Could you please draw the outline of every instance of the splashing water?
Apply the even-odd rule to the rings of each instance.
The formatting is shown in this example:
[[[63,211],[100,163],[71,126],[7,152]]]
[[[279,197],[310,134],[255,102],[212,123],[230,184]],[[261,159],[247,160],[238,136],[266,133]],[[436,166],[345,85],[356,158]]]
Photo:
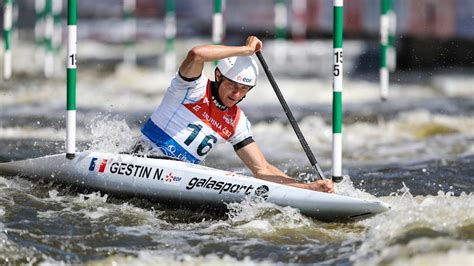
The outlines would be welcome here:
[[[378,265],[382,264],[405,265],[440,265],[440,261],[456,262],[460,265],[469,265],[474,255],[474,236],[471,231],[474,226],[474,194],[461,193],[460,197],[455,197],[452,192],[445,192],[439,191],[437,195],[421,196],[413,197],[408,188],[404,185],[397,193],[393,193],[388,197],[382,199],[392,205],[392,210],[359,223],[366,227],[365,239],[359,250],[350,258],[358,265]],[[437,262],[433,258],[443,259]]]
[[[311,224],[310,220],[306,217],[300,214],[299,210],[289,207],[283,207],[261,200],[257,200],[249,198],[239,203],[231,203],[227,204],[228,211],[228,221],[231,225],[240,227],[241,228],[247,228],[252,230],[273,231],[283,226],[287,228],[295,228],[307,226]],[[264,224],[257,225],[256,223],[263,221],[265,220]]]
[[[90,150],[107,152],[116,153],[127,151],[131,147],[134,142],[134,134],[124,119],[122,119],[117,116],[113,116],[110,114],[103,116],[99,116],[95,117],[90,125],[91,135],[91,142],[89,148]]]

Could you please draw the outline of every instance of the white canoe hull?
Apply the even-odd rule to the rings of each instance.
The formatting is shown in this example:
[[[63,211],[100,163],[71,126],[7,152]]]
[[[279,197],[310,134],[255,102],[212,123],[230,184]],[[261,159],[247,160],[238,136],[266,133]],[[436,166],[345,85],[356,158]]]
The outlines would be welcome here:
[[[353,221],[363,219],[391,209],[389,205],[379,201],[365,200],[344,196],[301,189],[262,180],[251,177],[212,168],[171,160],[146,158],[123,154],[116,154],[92,152],[79,152],[72,160],[66,159],[65,154],[59,154],[33,159],[4,163],[0,163],[0,175],[17,175],[29,178],[40,178],[63,183],[96,189],[106,193],[139,197],[152,199],[162,203],[171,203],[180,205],[219,206],[226,208],[224,203],[239,202],[249,197],[263,197],[269,202],[282,206],[290,206],[298,209],[304,214],[325,221]]]

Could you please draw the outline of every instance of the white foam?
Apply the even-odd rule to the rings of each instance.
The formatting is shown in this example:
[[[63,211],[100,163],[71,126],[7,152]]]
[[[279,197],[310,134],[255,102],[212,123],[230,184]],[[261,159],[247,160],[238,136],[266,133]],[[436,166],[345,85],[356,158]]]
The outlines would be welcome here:
[[[423,240],[406,248],[411,250],[397,250],[398,253],[391,264],[395,266],[408,266],[427,265],[434,266],[457,265],[472,265],[474,261],[474,246],[472,243],[447,241],[446,239],[438,239],[434,240],[424,239]],[[456,246],[460,246],[455,248],[451,248],[446,252],[444,250],[447,245]],[[440,250],[438,251],[426,251],[430,249],[435,250]],[[437,244],[437,248],[433,246]],[[400,257],[400,253],[404,255]],[[415,255],[416,251],[419,253]]]
[[[403,187],[398,193],[388,197],[384,197],[381,199],[392,206],[391,210],[367,220],[359,222],[367,228],[361,247],[350,259],[358,265],[376,265],[382,262],[403,261],[408,260],[412,257],[422,257],[426,254],[446,254],[450,249],[458,250],[467,243],[458,238],[458,230],[464,226],[471,226],[474,222],[474,194],[462,193],[459,197],[455,197],[450,193],[439,192],[437,196],[421,196],[413,197],[407,188]],[[423,237],[424,232],[432,232],[435,236],[431,238]],[[448,257],[442,260],[447,266],[451,261]],[[474,245],[467,249],[472,252]]]
[[[233,229],[238,231],[260,233],[268,233],[282,228],[293,229],[312,225],[312,221],[308,218],[300,214],[299,210],[289,207],[283,207],[264,201],[255,201],[248,199],[240,203],[233,203],[227,204],[229,210],[228,214],[229,218],[226,222],[233,226]]]
[[[437,76],[432,79],[432,85],[439,89],[446,95],[452,97],[474,97],[474,78],[470,75],[462,75],[453,74],[449,75],[443,75]]]
[[[106,259],[94,262],[90,262],[89,265],[112,265],[116,266],[125,265],[152,265],[156,264],[165,265],[178,265],[182,266],[195,265],[220,265],[224,266],[239,265],[268,265],[272,262],[263,260],[257,263],[248,257],[240,260],[228,255],[220,256],[213,254],[202,256],[198,256],[182,254],[175,257],[171,255],[166,255],[158,251],[139,251],[137,256],[126,256],[120,255],[112,256]]]
[[[59,196],[57,190],[49,190],[49,198],[42,200],[53,202],[60,205],[61,209],[57,210],[38,211],[38,216],[46,218],[55,218],[63,216],[61,215],[81,214],[86,218],[93,220],[97,220],[110,217],[120,217],[132,215],[136,221],[146,222],[155,220],[154,216],[155,212],[134,206],[126,202],[119,204],[107,203],[108,196],[107,194],[103,195],[97,192],[86,194]]]
[[[98,116],[93,120],[89,126],[91,130],[92,139],[90,147],[91,150],[107,152],[113,153],[117,153],[129,150],[134,142],[134,137],[136,133],[132,131],[124,120],[117,117],[113,117],[110,115],[103,116]]]

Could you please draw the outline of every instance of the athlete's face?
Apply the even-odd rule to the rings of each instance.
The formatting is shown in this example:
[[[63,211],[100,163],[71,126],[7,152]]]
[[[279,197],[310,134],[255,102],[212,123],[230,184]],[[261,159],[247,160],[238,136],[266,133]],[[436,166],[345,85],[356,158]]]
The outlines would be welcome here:
[[[227,107],[231,107],[233,106],[246,96],[246,95],[251,88],[252,87],[240,84],[228,79],[221,75],[220,77],[221,79],[220,86],[218,90],[219,94],[219,96],[223,104]]]

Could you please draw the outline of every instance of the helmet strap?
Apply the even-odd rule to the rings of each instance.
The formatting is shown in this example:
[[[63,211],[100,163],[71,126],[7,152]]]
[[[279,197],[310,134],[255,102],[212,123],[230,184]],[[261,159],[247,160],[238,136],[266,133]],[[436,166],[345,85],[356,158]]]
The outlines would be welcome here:
[[[217,81],[217,73],[218,69],[216,67],[215,74],[215,81],[213,82],[211,82],[211,93],[212,99],[215,105],[221,110],[225,110],[228,108],[223,104],[218,92],[220,85],[222,81],[222,75],[219,71],[220,77],[219,81],[218,79]]]

